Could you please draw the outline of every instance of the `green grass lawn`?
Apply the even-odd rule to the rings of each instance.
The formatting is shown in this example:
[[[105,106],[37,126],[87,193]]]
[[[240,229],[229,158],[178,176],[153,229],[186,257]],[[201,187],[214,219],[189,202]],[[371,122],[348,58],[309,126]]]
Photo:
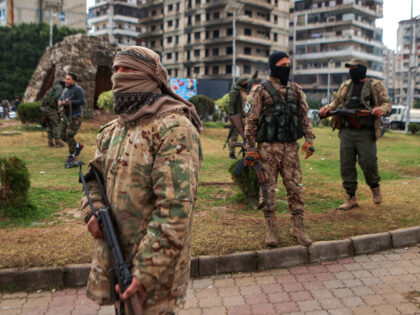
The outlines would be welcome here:
[[[339,170],[339,141],[337,133],[325,127],[314,128],[316,153],[308,160],[301,158],[306,216],[308,231],[313,240],[341,239],[354,235],[387,231],[398,228],[420,225],[419,197],[420,173],[420,137],[388,132],[378,143],[378,158],[384,202],[380,207],[372,203],[370,191],[364,182],[362,171],[358,169],[359,181],[358,197],[362,207],[346,212],[335,211],[344,198]],[[64,161],[68,154],[65,148],[59,149],[47,147],[46,133],[33,128],[23,128],[18,124],[7,127],[1,126],[0,133],[5,130],[19,130],[22,134],[13,136],[0,136],[0,157],[16,155],[25,161],[31,176],[30,200],[40,209],[39,215],[21,219],[10,219],[0,215],[0,240],[4,245],[0,250],[0,267],[54,265],[72,263],[89,262],[92,240],[85,227],[80,221],[78,208],[81,195],[81,186],[78,182],[78,168],[64,169]],[[201,170],[197,205],[194,217],[192,249],[193,255],[230,253],[243,250],[252,250],[264,248],[264,221],[261,213],[246,205],[245,198],[233,184],[228,169],[232,162],[228,157],[228,149],[222,150],[228,131],[222,124],[210,123],[201,135],[204,157]],[[277,192],[277,209],[279,216],[281,246],[296,245],[296,241],[288,233],[290,223],[285,191],[280,179]],[[90,122],[84,122],[76,138],[86,145],[79,159],[87,163],[93,156],[95,148],[95,135],[100,125]],[[57,238],[64,241],[67,245],[48,254]]]

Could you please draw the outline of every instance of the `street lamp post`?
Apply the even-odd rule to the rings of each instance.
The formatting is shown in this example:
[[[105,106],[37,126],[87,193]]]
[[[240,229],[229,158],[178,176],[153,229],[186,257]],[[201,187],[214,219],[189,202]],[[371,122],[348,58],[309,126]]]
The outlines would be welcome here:
[[[53,16],[57,16],[54,14],[53,14],[51,9],[50,8],[49,15],[49,21],[50,31],[49,42],[49,46],[52,46],[53,44]]]
[[[405,133],[408,133],[408,127],[410,120],[410,113],[411,105],[413,101],[413,91],[411,86],[412,84],[413,71],[416,67],[415,62],[415,49],[414,51],[415,43],[414,29],[413,10],[413,0],[411,2],[411,17],[410,22],[411,26],[410,49],[408,68],[408,78],[407,95],[406,114]]]
[[[328,68],[327,85],[327,104],[331,103],[330,102],[330,64],[335,60],[331,58],[331,59],[328,60]]]
[[[226,7],[226,10],[233,13],[232,28],[232,85],[235,85],[236,79],[236,18],[238,13],[242,10],[243,6],[243,4],[235,1],[229,1]]]

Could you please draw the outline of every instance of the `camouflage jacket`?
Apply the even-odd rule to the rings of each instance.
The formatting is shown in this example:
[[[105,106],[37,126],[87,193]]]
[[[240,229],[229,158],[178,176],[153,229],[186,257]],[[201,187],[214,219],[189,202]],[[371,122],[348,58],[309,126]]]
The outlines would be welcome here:
[[[245,126],[246,148],[255,148],[255,139],[258,127],[259,118],[262,112],[269,107],[273,105],[273,101],[268,91],[260,84],[253,87],[247,99],[246,110],[247,117],[246,118]],[[306,96],[301,87],[297,84],[288,82],[287,88],[293,87],[295,99],[298,100],[299,110],[301,117],[301,122],[303,134],[306,140],[311,141],[316,137],[312,132],[312,125],[307,114],[309,109],[306,100]],[[279,79],[270,76],[268,79],[279,92],[281,97],[285,100],[286,92],[286,87],[281,84]]]
[[[55,84],[51,89],[47,91],[47,92],[43,98],[41,104],[41,110],[44,112],[53,111],[57,111],[58,109],[58,100],[62,94],[63,88],[60,84]]]
[[[125,123],[119,118],[111,122],[101,129],[97,137],[97,147],[95,157],[90,163],[100,171],[104,180],[106,192],[118,230],[124,257],[132,267],[133,275],[139,279],[145,288],[148,295],[145,308],[152,307],[158,297],[173,306],[182,303],[185,296],[189,278],[190,260],[190,249],[192,214],[196,199],[199,169],[202,159],[200,139],[197,131],[188,118],[177,113],[172,113],[143,124]],[[108,261],[103,261],[107,254],[95,253],[88,283],[88,296],[100,304],[109,304],[108,292],[89,292],[89,282],[100,281],[110,278],[103,274],[108,272]],[[86,176],[90,194],[96,209],[104,206],[98,186],[94,180],[89,180],[89,171]],[[86,219],[90,211],[87,199],[84,194],[81,202],[82,218]],[[107,285],[91,285],[104,291],[109,290]],[[101,302],[98,296],[104,296]]]
[[[384,110],[385,114],[390,113],[392,109],[392,104],[390,100],[385,86],[382,81],[376,79],[372,79],[371,88],[371,93],[370,93],[373,103],[374,107],[380,107]],[[337,92],[333,100],[329,106],[331,110],[335,110],[340,107],[344,105],[345,98],[348,91],[352,83],[351,79],[350,79],[343,82]],[[375,133],[377,139],[380,135],[381,119],[378,117],[376,117],[374,127],[375,125]]]

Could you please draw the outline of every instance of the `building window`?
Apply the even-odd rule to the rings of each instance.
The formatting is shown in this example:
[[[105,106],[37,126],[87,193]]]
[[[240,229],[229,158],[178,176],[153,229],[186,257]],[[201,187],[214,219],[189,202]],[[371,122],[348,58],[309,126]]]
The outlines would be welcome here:
[[[178,44],[179,42],[179,35],[176,35],[175,38],[175,44]]]
[[[195,74],[199,74],[199,72],[200,68],[198,67],[194,67],[194,72]]]
[[[213,20],[217,20],[220,19],[220,13],[218,12],[214,12],[213,15]]]
[[[194,55],[195,57],[199,57],[200,55],[200,50],[199,49],[195,49],[194,51]]]
[[[175,61],[178,61],[179,55],[179,53],[177,52],[175,52]],[[176,69],[176,71],[177,71],[177,70]]]
[[[191,58],[191,52],[189,49],[187,52],[187,60],[190,60]]]
[[[231,55],[233,53],[233,49],[232,46],[228,46],[227,48],[226,46],[226,53],[227,55]]]
[[[245,15],[249,16],[247,17],[252,17],[252,11],[250,10],[245,10]]]
[[[227,28],[227,30],[226,31],[228,36],[231,35],[233,35],[233,29],[231,28]]]
[[[278,39],[278,34],[277,33],[273,33],[273,39],[276,43]]]
[[[205,66],[205,75],[208,75],[209,73],[209,66]]]
[[[171,76],[172,70],[173,69],[167,69],[168,75]]]
[[[219,48],[213,48],[212,51],[212,55],[214,56],[218,56],[219,54]]]
[[[180,3],[178,3],[180,2],[176,3],[176,11],[179,11],[180,9]],[[179,69],[176,69],[176,73],[178,70]]]
[[[205,57],[209,57],[209,50],[207,47],[205,50]]]
[[[167,53],[167,60],[173,59],[172,58],[172,53]]]
[[[152,25],[151,28],[151,30],[152,32],[156,30],[156,25]]]
[[[196,40],[200,40],[200,32],[195,32],[194,35],[194,39]]]
[[[251,72],[251,66],[249,65],[244,65],[244,74],[250,74]]]
[[[250,47],[244,47],[244,54],[249,55],[253,54],[252,53],[252,51]]]
[[[232,65],[226,65],[225,68],[225,73],[227,74],[231,74],[232,72]]]
[[[168,45],[170,43],[172,43],[172,36],[168,36],[170,37],[167,37],[167,41]]]
[[[212,73],[214,74],[218,74],[219,72],[219,66],[216,65],[212,67]]]
[[[188,20],[187,25],[192,25],[192,17],[190,16],[188,16]]]
[[[201,21],[201,16],[202,15],[198,14],[196,15],[195,16],[195,22],[197,23]]]
[[[178,77],[178,69],[176,67],[175,72],[175,77]]]
[[[190,77],[191,75],[191,67],[187,67],[187,77]]]
[[[278,24],[278,16],[276,15],[274,15],[274,24]]]
[[[206,21],[210,21],[210,13],[206,13]]]
[[[190,43],[191,41],[191,33],[188,33],[187,36],[187,43]]]
[[[174,21],[170,20],[168,22],[168,27],[172,27],[173,26],[173,22]]]
[[[207,30],[205,34],[205,38],[208,39],[209,39],[210,35],[210,32]]]
[[[214,30],[213,33],[213,38],[219,38],[219,30]]]
[[[155,47],[155,42],[156,41],[152,40],[150,45],[152,46],[150,47]]]
[[[245,28],[244,30],[244,34],[247,36],[252,36],[252,30],[248,28]]]
[[[168,11],[172,11],[173,9],[173,4],[169,4],[168,7]]]

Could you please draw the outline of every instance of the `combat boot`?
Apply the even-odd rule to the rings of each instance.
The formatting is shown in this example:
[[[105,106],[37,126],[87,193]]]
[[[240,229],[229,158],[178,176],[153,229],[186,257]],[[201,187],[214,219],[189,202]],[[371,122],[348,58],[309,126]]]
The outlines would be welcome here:
[[[302,245],[306,246],[310,246],[312,243],[312,241],[306,232],[304,225],[304,219],[303,214],[298,214],[296,215],[292,215],[291,219],[292,223],[292,227],[290,231],[291,235],[297,238],[298,242]]]
[[[356,196],[354,196],[346,195],[346,199],[344,203],[345,204],[343,204],[339,206],[339,210],[350,210],[350,209],[355,207],[359,207],[359,204],[357,202]]]
[[[51,140],[49,137],[48,142],[48,146],[50,147],[54,147],[54,143],[52,138]]]
[[[266,222],[266,239],[265,241],[266,245],[271,246],[273,247],[278,245],[278,234],[277,221],[275,212],[265,212],[264,215]]]
[[[55,139],[55,147],[58,148],[64,147],[64,144],[59,140],[61,139]]]
[[[375,204],[380,204],[382,201],[382,197],[380,189],[380,186],[377,187],[373,188],[371,188],[371,189],[373,196],[373,200]]]

